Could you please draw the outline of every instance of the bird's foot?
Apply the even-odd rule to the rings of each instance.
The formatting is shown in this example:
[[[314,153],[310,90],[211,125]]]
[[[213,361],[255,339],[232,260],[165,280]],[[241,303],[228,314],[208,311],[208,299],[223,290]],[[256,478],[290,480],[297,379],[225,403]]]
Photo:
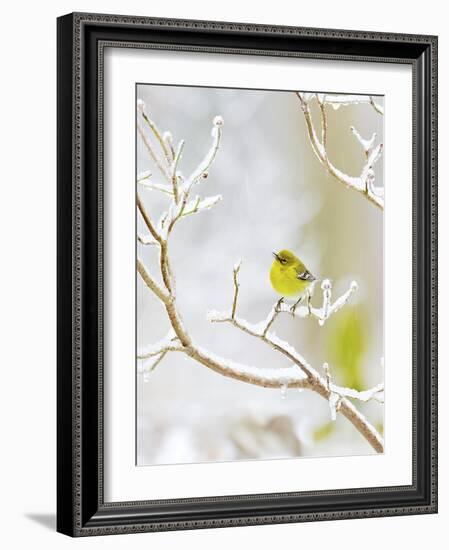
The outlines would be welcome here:
[[[303,299],[302,295],[290,308],[290,312],[293,317],[295,317],[295,313],[296,309],[299,304]]]
[[[278,313],[282,312],[281,311],[281,305],[282,305],[284,301],[284,297],[281,297],[276,304],[275,308],[275,312]]]
[[[308,313],[310,316],[312,312],[311,309],[311,297],[312,297],[310,292],[307,292],[307,305]]]

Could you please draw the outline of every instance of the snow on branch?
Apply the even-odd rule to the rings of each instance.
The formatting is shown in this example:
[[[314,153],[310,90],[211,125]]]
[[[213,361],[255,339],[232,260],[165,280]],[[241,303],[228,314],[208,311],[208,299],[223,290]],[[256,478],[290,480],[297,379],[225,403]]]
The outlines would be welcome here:
[[[284,307],[273,307],[265,319],[255,324],[250,323],[237,315],[239,288],[238,276],[242,262],[235,264],[233,271],[234,293],[230,311],[225,313],[209,312],[209,320],[213,322],[226,322],[249,335],[260,340],[285,357],[290,366],[279,368],[271,368],[247,365],[219,356],[195,343],[184,324],[177,304],[173,274],[169,257],[169,236],[178,220],[209,209],[221,200],[221,196],[190,199],[189,195],[193,185],[206,177],[216,156],[222,136],[223,120],[219,115],[213,121],[211,147],[190,177],[185,180],[178,168],[184,148],[184,140],[180,141],[177,147],[173,147],[173,136],[167,132],[162,133],[145,111],[145,105],[139,100],[138,111],[161,149],[162,157],[157,154],[145,133],[138,126],[138,131],[148,151],[150,157],[167,180],[167,184],[156,184],[151,182],[151,174],[145,173],[137,179],[141,186],[165,193],[169,201],[168,207],[155,224],[146,210],[141,197],[137,195],[137,207],[148,230],[148,234],[139,234],[138,239],[141,244],[156,244],[159,254],[159,268],[161,284],[150,273],[141,259],[137,260],[137,270],[144,283],[159,301],[166,312],[170,330],[161,341],[144,347],[138,351],[138,369],[147,381],[152,372],[162,361],[166,355],[173,352],[182,353],[198,363],[225,377],[266,388],[280,389],[282,396],[290,388],[308,389],[317,393],[329,402],[334,400],[333,395],[338,395],[339,412],[347,418],[377,452],[383,452],[383,442],[381,436],[349,399],[368,400],[381,392],[370,390],[361,393],[349,388],[340,388],[334,385],[309,364],[302,355],[287,342],[278,337],[270,330],[277,316],[284,312]],[[321,308],[314,308],[308,299],[306,314],[301,306],[294,313],[296,317],[314,316],[321,323],[346,303],[356,286],[351,284],[350,289],[332,304],[330,282],[323,283],[323,304]]]
[[[362,392],[351,388],[347,388],[336,385],[331,382],[331,375],[328,363],[323,363],[323,369],[325,373],[326,381],[326,385],[329,392],[329,398],[328,398],[331,420],[335,421],[337,412],[340,408],[342,401],[344,397],[355,399],[363,402],[367,402],[371,400],[374,400],[380,403],[384,403],[384,384],[382,383]]]
[[[348,290],[332,303],[332,282],[328,279],[324,279],[321,284],[321,288],[323,292],[323,299],[322,306],[318,308],[311,305],[311,299],[313,295],[315,284],[311,285],[309,290],[304,296],[304,300],[308,301],[306,306],[300,305],[293,309],[287,303],[276,304],[273,308],[278,307],[280,313],[288,313],[295,317],[300,318],[312,317],[317,319],[320,326],[323,326],[330,316],[340,310],[348,301],[353,293],[357,290],[358,286],[356,282],[352,281]]]
[[[157,356],[164,352],[171,351],[177,351],[181,350],[182,346],[180,346],[175,333],[171,327],[166,336],[161,340],[155,344],[151,344],[139,349],[137,354],[137,358],[141,360],[147,359],[152,357]]]
[[[383,390],[383,386],[377,386],[364,392],[359,392],[351,388],[340,387],[331,383],[329,369],[325,367],[325,379],[315,370],[292,345],[280,338],[270,330],[277,317],[281,312],[281,307],[274,306],[270,311],[265,319],[256,323],[251,323],[235,314],[237,306],[239,288],[238,275],[240,268],[239,262],[233,271],[234,289],[231,312],[209,311],[207,317],[210,322],[217,323],[227,323],[247,334],[260,340],[268,345],[273,349],[283,355],[298,368],[309,381],[309,389],[320,394],[328,401],[332,419],[336,419],[336,414],[339,410],[353,423],[378,452],[383,452],[383,445],[382,438],[365,417],[358,412],[347,398],[353,398],[362,401],[367,401],[371,399],[376,399]],[[344,294],[339,300],[338,309],[348,300]],[[289,387],[289,380],[283,379],[280,387]],[[325,290],[329,290],[328,280],[324,286]],[[326,298],[330,305],[330,293]],[[319,317],[320,321],[324,317]]]
[[[318,159],[328,172],[348,188],[353,189],[363,194],[374,204],[382,210],[384,206],[384,197],[383,188],[375,186],[375,175],[374,166],[381,156],[383,145],[379,144],[375,145],[376,135],[368,139],[364,139],[354,127],[350,128],[362,147],[365,154],[365,161],[359,176],[350,176],[336,167],[329,158],[327,148],[327,138],[328,126],[326,106],[330,105],[335,109],[343,105],[349,105],[357,103],[369,103],[379,114],[383,114],[383,110],[374,100],[371,96],[360,96],[304,93],[300,92],[294,92],[299,100],[306,124],[309,140],[313,150]],[[321,137],[319,137],[313,121],[310,106],[314,98],[317,102],[320,111],[321,125]]]
[[[381,383],[367,390],[362,391],[358,391],[354,389],[338,386],[331,383],[330,386],[330,390],[342,396],[343,396],[358,400],[362,402],[367,402],[371,400],[374,400],[380,403],[384,403],[384,385],[385,384]]]
[[[212,141],[211,147],[203,159],[189,177],[184,184],[184,189],[191,189],[192,186],[200,180],[208,177],[208,172],[215,158],[219,148],[221,140],[224,121],[222,117],[218,115],[213,120],[213,127],[211,131]]]
[[[378,113],[382,115],[384,114],[381,106],[374,101],[373,96],[358,95],[344,94],[337,95],[339,94],[325,94],[326,103],[330,104],[334,109],[338,109],[341,106],[345,106],[357,104],[370,104],[374,109]],[[310,96],[314,94],[308,94]]]
[[[138,231],[137,236],[138,242],[143,245],[156,245],[157,241],[150,235],[146,235]]]
[[[148,382],[149,376],[162,361],[168,352],[184,351],[178,340],[173,328],[170,329],[165,337],[157,343],[148,345],[138,350],[137,356],[138,362],[138,373],[144,375],[144,379]]]
[[[186,181],[178,169],[180,164],[185,146],[185,140],[181,139],[175,149],[172,135],[169,131],[162,133],[155,122],[147,115],[145,103],[139,98],[137,104],[137,110],[150,132],[151,140],[138,120],[137,130],[153,162],[157,167],[168,183],[152,182],[152,173],[148,171],[139,174],[136,181],[142,188],[163,193],[169,197],[170,202],[167,210],[161,214],[156,225],[153,224],[145,210],[142,202],[138,196],[138,208],[150,232],[152,239],[160,244],[165,243],[178,220],[189,215],[208,210],[218,203],[221,199],[220,195],[202,198],[198,196],[190,200],[190,193],[193,185],[202,179],[207,178],[220,144],[224,122],[220,115],[215,116],[212,123],[212,144],[205,157]],[[163,157],[159,155],[153,146],[151,141],[155,141],[159,144]],[[151,244],[144,238],[139,238],[140,244]]]

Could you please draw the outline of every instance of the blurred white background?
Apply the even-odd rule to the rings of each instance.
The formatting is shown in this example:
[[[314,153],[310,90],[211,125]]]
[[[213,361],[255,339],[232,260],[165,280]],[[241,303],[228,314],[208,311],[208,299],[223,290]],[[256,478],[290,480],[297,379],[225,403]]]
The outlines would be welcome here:
[[[272,328],[300,351],[318,370],[326,360],[337,383],[362,390],[383,381],[383,211],[329,176],[312,151],[298,97],[293,92],[139,85],[136,96],[146,103],[146,111],[162,131],[170,130],[176,143],[181,139],[187,140],[179,168],[187,177],[202,159],[211,144],[210,129],[215,115],[224,116],[223,139],[208,178],[195,187],[191,197],[222,195],[222,199],[213,209],[181,219],[170,239],[170,257],[177,284],[177,301],[187,327],[196,342],[221,356],[259,367],[289,366],[284,357],[232,326],[210,324],[205,317],[209,309],[228,310],[232,302],[232,267],[242,258],[238,314],[254,323],[264,319],[277,297],[271,287],[268,276],[273,252],[286,248],[294,250],[315,275],[332,279],[334,298],[345,292],[354,279],[360,287],[345,307],[320,328],[315,319],[294,320],[284,314]],[[284,400],[279,390],[269,390],[222,377],[181,354],[168,355],[146,380],[138,375],[137,426],[137,461],[139,465],[284,457],[368,454],[375,452],[348,421],[340,417],[332,423],[328,403],[311,391],[288,390]],[[368,104],[328,107],[328,153],[336,166],[353,176],[360,174],[365,155],[349,128],[353,124],[365,139],[376,131],[380,142],[383,136],[383,118]],[[164,338],[169,327],[165,311],[138,277],[138,347]],[[157,220],[169,203],[165,193],[138,188],[152,219]],[[162,178],[138,136],[137,171],[152,170],[150,181],[159,182]],[[377,428],[383,430],[383,407],[378,402],[358,405]],[[157,248],[139,245],[139,253],[153,274],[158,272]],[[376,185],[383,185],[383,160],[376,164]],[[318,305],[322,297],[318,285],[313,302]],[[145,233],[144,221],[138,215],[138,228]],[[314,101],[314,114],[319,125],[318,107]]]

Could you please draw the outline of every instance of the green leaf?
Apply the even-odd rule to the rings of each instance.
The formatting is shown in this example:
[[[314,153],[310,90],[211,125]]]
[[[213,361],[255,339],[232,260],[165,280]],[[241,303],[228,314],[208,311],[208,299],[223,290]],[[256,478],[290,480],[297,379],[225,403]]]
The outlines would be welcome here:
[[[329,325],[328,352],[331,369],[332,374],[338,384],[361,391],[365,388],[364,379],[364,363],[369,343],[369,330],[367,316],[362,307],[359,305],[355,306],[348,306],[343,310],[333,319],[333,323]]]

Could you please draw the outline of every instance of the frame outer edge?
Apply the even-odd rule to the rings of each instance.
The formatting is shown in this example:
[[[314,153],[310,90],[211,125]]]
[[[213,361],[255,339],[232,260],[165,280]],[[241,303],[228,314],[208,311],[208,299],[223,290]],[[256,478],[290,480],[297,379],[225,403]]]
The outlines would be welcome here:
[[[75,473],[73,450],[75,443],[74,431],[73,384],[72,342],[73,326],[72,320],[73,304],[72,284],[73,276],[73,260],[72,256],[73,240],[72,210],[73,206],[72,187],[73,161],[73,137],[67,130],[73,127],[72,108],[73,104],[72,89],[72,56],[73,40],[72,15],[67,15],[57,19],[57,155],[57,313],[58,317],[57,328],[57,511],[57,531],[69,535],[74,535],[73,512],[75,501],[73,487],[73,477]]]
[[[436,156],[437,138],[437,37],[425,35],[410,35],[357,31],[345,31],[232,23],[75,13],[58,18],[58,525],[58,531],[73,536],[100,535],[165,530],[207,528],[352,518],[389,516],[437,511],[436,480],[436,388],[437,304],[436,299],[437,283],[436,276],[437,255],[436,230],[437,178]],[[130,25],[212,31],[287,34],[302,33],[305,37],[392,41],[425,45],[431,48],[430,83],[432,87],[430,122],[431,126],[431,197],[428,222],[431,227],[431,281],[430,304],[432,319],[432,339],[430,355],[432,401],[431,408],[432,435],[431,462],[431,503],[421,505],[311,513],[301,513],[247,517],[127,524],[119,524],[108,526],[82,525],[81,504],[81,366],[81,269],[82,261],[81,238],[81,101],[82,69],[81,44],[82,26],[89,24]],[[69,148],[67,144],[67,122],[69,118],[73,131]],[[68,254],[72,254],[70,260],[70,275],[68,275]],[[71,181],[71,191],[67,192],[67,181]],[[67,99],[68,89],[73,95]],[[69,317],[71,321],[70,328],[66,322]]]
[[[432,36],[430,44],[431,66],[430,71],[431,99],[431,195],[430,214],[431,236],[431,327],[431,408],[431,428],[432,432],[431,467],[431,500],[430,505],[432,513],[438,513],[438,36]]]

